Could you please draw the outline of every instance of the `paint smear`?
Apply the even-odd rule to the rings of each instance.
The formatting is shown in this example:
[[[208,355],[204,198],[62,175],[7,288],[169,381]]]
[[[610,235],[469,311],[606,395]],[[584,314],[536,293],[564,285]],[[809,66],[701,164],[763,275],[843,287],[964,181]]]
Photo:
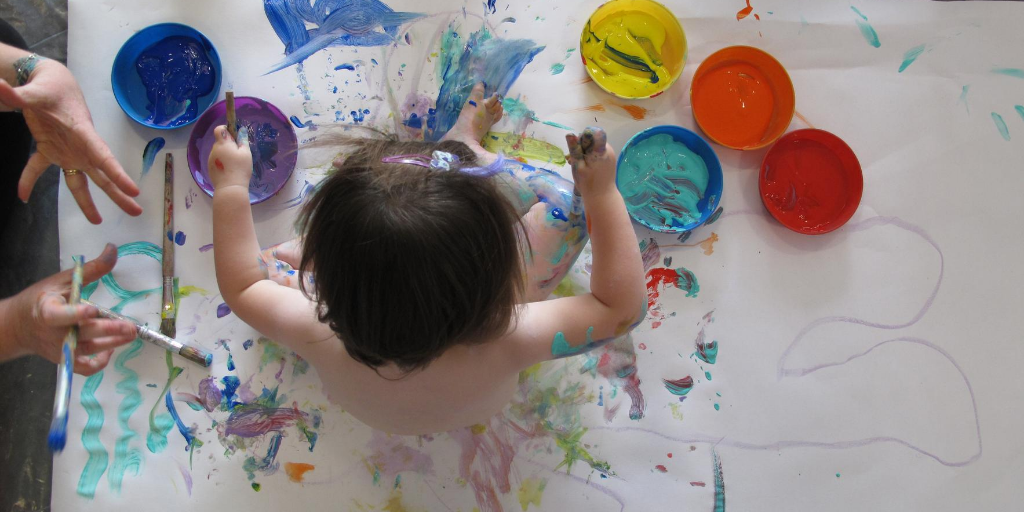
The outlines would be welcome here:
[[[221,303],[217,308],[216,314],[217,318],[222,318],[227,315],[231,313],[230,307],[225,303]]]
[[[483,141],[483,148],[494,153],[501,153],[508,157],[547,162],[557,165],[564,165],[566,161],[565,155],[560,148],[544,141],[508,132],[488,132]]]
[[[83,446],[89,456],[81,475],[76,491],[79,495],[90,498],[94,497],[97,485],[108,465],[108,454],[99,437],[104,421],[104,415],[103,410],[95,394],[103,379],[104,372],[100,371],[86,379],[80,395],[80,401],[87,414],[87,420],[82,432],[81,438]]]
[[[183,246],[185,243],[186,239],[186,235],[183,231],[179,231],[175,234],[174,238],[174,242],[179,246]]]
[[[877,34],[875,30],[868,22],[868,18],[855,7],[851,5],[851,9],[858,15],[859,19],[855,20],[857,25],[866,41],[872,46],[876,48],[880,48],[880,42]]]
[[[142,404],[142,396],[139,390],[138,373],[133,370],[126,365],[128,361],[136,357],[141,353],[143,346],[142,340],[136,339],[116,357],[113,368],[122,378],[116,385],[116,392],[124,396],[118,408],[118,422],[121,432],[115,444],[113,460],[107,475],[108,482],[110,489],[116,493],[120,493],[124,475],[130,469],[134,477],[139,474],[142,459],[140,450],[131,446],[132,440],[139,436],[130,426],[129,420],[134,413]]]
[[[897,72],[902,73],[906,69],[926,50],[926,44],[922,44],[909,49],[904,55],[904,59],[899,68]]]
[[[1006,124],[1001,115],[995,112],[992,112],[991,115],[993,121],[997,129],[1004,140],[1009,141],[1011,138]]]
[[[542,494],[546,486],[546,479],[536,478],[527,478],[522,481],[517,493],[518,498],[521,508],[525,512],[531,504],[540,509],[541,503]]]
[[[141,176],[144,177],[151,169],[160,150],[164,149],[165,143],[165,139],[161,137],[156,137],[148,142],[142,154],[142,169]]]
[[[653,308],[657,302],[660,294],[660,290],[670,286],[676,287],[686,292],[686,297],[696,297],[700,289],[698,282],[694,274],[685,268],[681,267],[676,269],[664,268],[655,268],[650,270],[647,274],[648,308]]]
[[[1024,105],[1015,105],[1014,108],[1015,110],[1022,119],[1023,121],[1024,119]]]
[[[750,15],[753,10],[753,8],[750,3],[750,0],[746,0],[746,7],[738,11],[736,15],[736,20],[738,21],[744,19]]]
[[[621,108],[625,111],[635,120],[643,120],[649,112],[647,109],[637,105],[621,104],[616,106]]]
[[[306,473],[315,469],[314,464],[303,463],[285,462],[285,471],[291,482],[302,483]]]
[[[606,108],[601,104],[595,104],[571,110],[574,112],[584,111],[601,112],[605,112]]]
[[[163,400],[157,400],[151,409],[149,416],[149,431],[147,435],[147,447],[151,453],[160,453],[167,447],[167,436],[175,424],[174,418],[169,414],[156,415],[156,410]],[[184,370],[183,368],[174,366],[171,352],[166,352],[165,356],[165,360],[168,371],[168,378],[162,391],[158,396],[162,397],[167,394],[172,383]]]
[[[344,63],[334,67],[334,70],[337,71],[342,70],[355,71],[355,66],[352,64],[348,63]]]
[[[199,252],[207,252],[213,249],[214,245],[211,243],[199,247]]]
[[[664,386],[671,394],[678,396],[685,396],[693,387],[694,383],[691,376],[687,376],[681,379],[673,380],[663,379]]]
[[[692,481],[688,483],[694,487],[705,487],[707,483],[700,481]]]
[[[1010,68],[993,68],[991,73],[1022,79],[1024,79],[1024,69]]]
[[[552,75],[556,75],[560,74],[564,71],[565,67],[564,64],[558,63],[554,63],[550,68],[550,72]]]
[[[716,450],[712,447],[711,449],[713,460],[714,490],[714,512],[725,512],[726,500],[724,479],[721,462]]]
[[[655,466],[655,470],[662,473],[667,473],[667,467],[659,464]]]

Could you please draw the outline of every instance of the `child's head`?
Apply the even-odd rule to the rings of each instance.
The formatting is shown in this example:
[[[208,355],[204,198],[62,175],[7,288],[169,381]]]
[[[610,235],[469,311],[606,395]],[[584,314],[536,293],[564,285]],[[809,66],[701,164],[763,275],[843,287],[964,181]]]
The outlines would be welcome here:
[[[500,192],[494,180],[459,172],[456,165],[449,172],[406,163],[385,163],[381,159],[398,155],[431,155],[433,151],[445,151],[458,157],[464,167],[476,165],[475,155],[465,143],[450,141],[438,143],[360,140],[355,149],[320,186],[302,212],[300,220],[305,241],[300,268],[314,272],[313,292],[320,317],[341,339],[351,357],[374,368],[391,363],[406,371],[423,367],[453,345],[486,341],[506,333],[514,319],[524,284],[517,213]]]

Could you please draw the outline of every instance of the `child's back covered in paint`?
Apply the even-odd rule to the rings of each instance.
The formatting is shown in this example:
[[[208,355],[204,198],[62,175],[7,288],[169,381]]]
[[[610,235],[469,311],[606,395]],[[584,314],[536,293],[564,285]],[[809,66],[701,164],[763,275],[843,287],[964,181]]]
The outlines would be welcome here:
[[[260,252],[247,199],[252,156],[218,127],[219,139],[210,156],[214,186],[214,246],[218,285],[225,301],[240,318],[265,335],[288,346],[315,367],[331,400],[370,426],[398,434],[432,433],[479,423],[500,412],[513,395],[519,371],[544,360],[581,353],[627,332],[643,318],[646,303],[641,257],[623,201],[614,185],[615,157],[611,148],[598,147],[585,156],[573,136],[568,137],[577,185],[587,212],[586,221],[571,212],[572,184],[552,173],[502,159],[482,149],[479,141],[503,112],[496,96],[484,100],[482,87],[476,86],[454,128],[438,143],[364,139],[349,142],[354,150],[319,187],[300,215],[302,242],[286,243],[268,255]],[[544,301],[570,268],[587,240],[587,222],[591,228],[593,255],[591,294]],[[271,258],[300,270],[296,277]]]

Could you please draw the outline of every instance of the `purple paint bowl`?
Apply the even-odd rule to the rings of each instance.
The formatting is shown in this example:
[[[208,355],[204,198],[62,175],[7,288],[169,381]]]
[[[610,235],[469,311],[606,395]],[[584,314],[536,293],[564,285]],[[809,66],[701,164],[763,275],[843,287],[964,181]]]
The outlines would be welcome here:
[[[236,97],[235,101],[237,122],[240,130],[248,127],[250,135],[249,142],[253,157],[253,173],[249,186],[250,204],[260,203],[271,197],[284,187],[296,166],[298,143],[296,135],[289,120],[278,108],[266,101],[252,97]],[[226,124],[226,102],[222,100],[209,108],[195,124],[188,143],[187,158],[191,173],[198,186],[208,195],[212,197],[214,188],[210,180],[207,165],[210,153],[215,141],[214,131],[217,126]]]

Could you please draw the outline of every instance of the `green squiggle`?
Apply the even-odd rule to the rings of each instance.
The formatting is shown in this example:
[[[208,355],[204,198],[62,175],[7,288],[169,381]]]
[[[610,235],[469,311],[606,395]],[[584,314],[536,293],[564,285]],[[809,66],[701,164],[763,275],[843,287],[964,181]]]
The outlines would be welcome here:
[[[141,463],[141,454],[139,450],[129,446],[132,440],[139,435],[129,427],[129,419],[142,403],[142,396],[138,387],[138,373],[126,366],[127,361],[137,356],[142,351],[143,341],[137,338],[126,350],[122,351],[115,361],[114,368],[123,378],[117,383],[116,388],[118,394],[125,395],[118,409],[118,421],[121,431],[115,445],[113,462],[107,475],[110,488],[116,492],[120,492],[124,475],[130,468],[135,476],[139,474]]]
[[[79,495],[90,498],[94,497],[97,484],[108,464],[108,453],[100,441],[99,436],[104,420],[104,415],[95,394],[103,379],[104,372],[101,371],[87,378],[81,392],[81,402],[88,415],[87,421],[81,436],[82,443],[89,455],[88,459],[80,477],[77,489]]]
[[[174,426],[174,421],[169,413],[162,414],[157,417],[155,414],[157,407],[164,403],[164,397],[167,393],[172,383],[184,370],[183,368],[174,366],[171,353],[166,351],[166,363],[168,368],[169,376],[167,381],[163,389],[158,396],[158,399],[152,408],[149,415],[149,421],[150,429],[147,435],[147,446],[151,453],[159,453],[165,449],[167,445],[167,437],[170,431]]]

